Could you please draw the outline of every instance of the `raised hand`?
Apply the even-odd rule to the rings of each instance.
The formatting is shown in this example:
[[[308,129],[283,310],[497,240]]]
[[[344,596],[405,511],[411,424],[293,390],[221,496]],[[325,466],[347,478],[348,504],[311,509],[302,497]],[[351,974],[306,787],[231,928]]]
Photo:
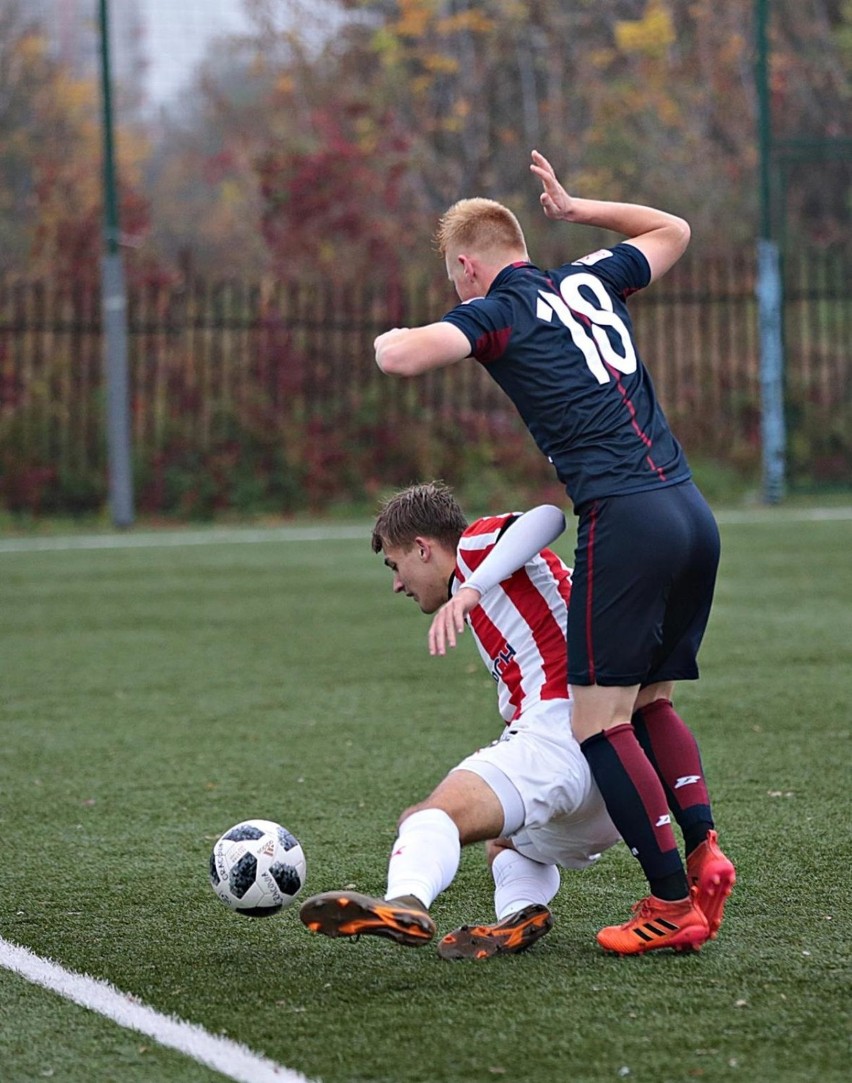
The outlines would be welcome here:
[[[543,186],[543,190],[540,196],[540,202],[546,216],[551,219],[558,220],[571,219],[573,204],[572,198],[559,181],[552,166],[546,158],[534,149],[531,153],[532,161],[530,167],[531,172],[539,177]]]

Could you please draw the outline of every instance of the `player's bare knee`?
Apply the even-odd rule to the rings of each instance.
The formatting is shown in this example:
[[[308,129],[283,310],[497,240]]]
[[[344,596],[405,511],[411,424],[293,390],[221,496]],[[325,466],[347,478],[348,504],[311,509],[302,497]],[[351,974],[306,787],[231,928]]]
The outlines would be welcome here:
[[[636,698],[635,709],[639,709],[661,699],[671,701],[673,697],[675,682],[670,681],[668,682],[659,682],[645,687],[640,690]]]
[[[428,810],[437,810],[445,813],[455,823],[456,827],[460,829],[459,819],[452,809],[447,807],[443,804],[434,802],[430,798],[411,806],[402,812],[399,817],[397,823],[397,831],[401,827],[404,821],[417,812]]]
[[[417,804],[409,807],[402,812],[398,818],[397,825],[397,830],[400,828],[404,821],[408,819],[413,814],[418,811],[420,811],[423,806],[422,804]]]

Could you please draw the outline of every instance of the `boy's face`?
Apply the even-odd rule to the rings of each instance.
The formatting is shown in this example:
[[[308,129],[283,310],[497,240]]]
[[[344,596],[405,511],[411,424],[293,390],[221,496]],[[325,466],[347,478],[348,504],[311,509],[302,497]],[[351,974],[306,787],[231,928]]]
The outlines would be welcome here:
[[[417,602],[422,612],[429,614],[436,612],[448,599],[447,576],[435,556],[434,544],[424,539],[416,539],[408,547],[385,544],[383,548],[385,565],[393,572],[393,592],[403,593]]]

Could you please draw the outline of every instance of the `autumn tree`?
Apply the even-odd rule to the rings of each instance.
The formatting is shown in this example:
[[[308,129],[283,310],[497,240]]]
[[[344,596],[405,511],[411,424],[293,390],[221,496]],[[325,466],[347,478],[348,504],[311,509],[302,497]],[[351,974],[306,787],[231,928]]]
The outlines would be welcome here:
[[[95,80],[75,77],[51,56],[40,24],[26,18],[23,7],[14,0],[0,0],[0,233],[0,269],[35,276],[49,273],[57,282],[96,280],[102,243],[101,135],[98,90]],[[129,240],[142,236],[147,228],[148,206],[138,189],[138,165],[147,150],[143,142],[125,129],[118,140],[122,180],[122,227]]]
[[[415,140],[410,157],[425,203],[433,212],[457,195],[480,191],[534,209],[526,168],[528,148],[537,145],[551,155],[575,191],[612,198],[655,200],[688,214],[704,244],[725,245],[754,238],[757,224],[757,128],[753,2],[720,5],[713,0],[580,0],[569,5],[548,0],[349,0],[343,6],[374,16],[364,62],[373,54],[386,77],[385,89]],[[771,46],[774,126],[779,140],[797,135],[849,138],[852,127],[848,73],[852,7],[847,0],[779,0],[771,5]],[[835,217],[843,220],[843,193],[848,204],[848,171],[835,170]],[[807,213],[796,217],[791,204],[791,227],[806,238],[810,227]],[[827,189],[825,172],[810,185],[811,194]]]
[[[243,39],[215,42],[189,84],[189,92],[162,109],[152,123],[154,147],[146,166],[145,184],[155,210],[149,242],[157,256],[174,267],[202,275],[251,277],[268,270],[268,251],[261,234],[262,203],[254,164],[256,154],[267,142],[268,113],[267,105],[272,77],[264,65],[256,63],[255,49]]]
[[[272,270],[280,277],[294,276],[309,268],[320,273],[351,277],[401,259],[413,245],[411,231],[419,210],[407,189],[411,178],[410,137],[371,74],[374,62],[364,67],[365,50],[352,47],[353,29],[337,5],[297,5],[300,17],[281,22],[276,5],[257,0],[248,5],[252,20],[250,32],[214,46],[196,77],[190,104],[180,103],[169,115],[150,169],[151,191],[159,209],[154,242],[172,258],[191,250],[197,270],[215,266],[217,273],[240,274]]]
[[[341,19],[333,34],[319,29],[313,37],[287,32],[281,40],[284,54],[269,99],[271,121],[267,145],[258,154],[255,162],[263,200],[262,228],[279,274],[291,275],[306,265],[333,277],[360,277],[378,272],[391,278],[417,248],[421,209],[413,191],[412,146],[417,142],[388,97],[375,63],[364,65],[365,51],[357,44],[364,26]],[[257,2],[258,14],[266,6]]]
[[[270,267],[285,277],[311,267],[329,275],[387,272],[416,260],[434,266],[428,243],[438,213],[460,195],[485,194],[505,201],[523,215],[536,256],[549,259],[564,253],[564,233],[542,220],[528,170],[528,151],[535,145],[551,157],[570,188],[585,195],[659,203],[690,217],[697,245],[719,248],[753,241],[758,226],[757,125],[753,0],[721,5],[715,0],[414,0],[295,0],[283,8],[276,0],[246,0],[251,30],[212,51],[197,82],[192,103],[161,142],[153,190],[158,208],[157,237],[172,254],[181,246],[195,249],[202,265],[236,273]],[[852,134],[848,79],[852,17],[851,0],[772,0],[770,21],[773,123],[778,144],[803,134],[842,147]],[[850,168],[836,157],[828,169],[814,151],[784,173],[790,236],[812,241],[841,235],[848,210]]]

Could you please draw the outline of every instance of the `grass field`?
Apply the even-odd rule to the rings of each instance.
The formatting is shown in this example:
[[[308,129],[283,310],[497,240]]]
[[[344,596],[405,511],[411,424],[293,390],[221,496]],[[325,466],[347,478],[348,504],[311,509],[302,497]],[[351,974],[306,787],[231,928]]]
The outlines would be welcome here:
[[[467,636],[452,657],[431,660],[424,645],[428,622],[409,600],[391,596],[389,575],[369,549],[367,525],[340,539],[272,532],[195,535],[130,536],[133,548],[35,548],[38,538],[0,545],[0,742],[0,937],[78,972],[102,978],[160,1012],[201,1026],[323,1083],[563,1083],[718,1081],[838,1081],[848,1079],[850,867],[848,722],[852,700],[852,516],[821,519],[783,510],[722,517],[723,562],[716,606],[702,657],[704,679],[679,691],[678,703],[700,738],[723,844],[738,864],[739,881],[720,937],[695,956],[605,957],[593,942],[598,925],[623,919],[644,888],[637,864],[619,847],[586,874],[565,873],[553,932],[525,956],[448,965],[428,947],[413,952],[382,941],[336,942],[309,935],[293,911],[259,922],[227,912],[207,885],[207,859],[214,839],[230,825],[251,815],[280,820],[299,836],[308,855],[308,891],[348,885],[380,893],[398,811],[424,795],[450,766],[499,732],[493,686]],[[0,1081],[202,1083],[223,1077],[196,1061],[0,969]],[[432,909],[440,930],[492,915],[491,886],[480,848],[469,849],[455,883]],[[556,547],[568,558],[570,536]]]

